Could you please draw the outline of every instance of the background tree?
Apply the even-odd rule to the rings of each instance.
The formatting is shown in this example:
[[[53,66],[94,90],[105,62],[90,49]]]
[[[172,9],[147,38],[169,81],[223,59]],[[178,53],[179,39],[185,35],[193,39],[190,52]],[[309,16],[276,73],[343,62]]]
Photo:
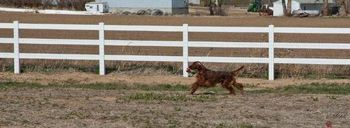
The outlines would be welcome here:
[[[225,0],[207,0],[208,6],[207,4],[210,14],[211,15],[223,15],[222,5],[224,1]]]
[[[282,0],[282,4],[283,10],[284,15],[287,16],[286,2],[285,0]]]
[[[328,0],[323,0],[323,8],[322,13],[323,11],[323,16],[328,16],[329,14],[329,7]]]
[[[209,0],[209,6],[208,4],[209,8],[210,15],[214,15],[215,4],[214,4],[212,0]]]
[[[349,0],[338,0],[338,5],[340,6],[339,11],[340,16],[347,16],[348,12],[349,14],[350,9],[348,8],[349,6]]]
[[[286,12],[286,16],[291,16],[292,14],[291,15],[292,11],[292,0],[288,0]]]

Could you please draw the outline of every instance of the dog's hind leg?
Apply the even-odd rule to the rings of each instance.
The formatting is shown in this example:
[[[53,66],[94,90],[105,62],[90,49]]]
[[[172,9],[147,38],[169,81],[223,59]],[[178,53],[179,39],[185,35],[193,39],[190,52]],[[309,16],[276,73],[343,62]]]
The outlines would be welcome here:
[[[236,94],[233,87],[229,85],[228,86],[224,86],[225,88],[229,90],[230,94],[235,95],[236,95]]]
[[[242,83],[234,83],[233,86],[239,89],[242,95],[244,95],[244,91],[243,88],[244,88]]]
[[[230,94],[235,95],[236,95],[234,89],[230,84],[230,81],[224,81],[222,84],[223,87],[229,90]]]

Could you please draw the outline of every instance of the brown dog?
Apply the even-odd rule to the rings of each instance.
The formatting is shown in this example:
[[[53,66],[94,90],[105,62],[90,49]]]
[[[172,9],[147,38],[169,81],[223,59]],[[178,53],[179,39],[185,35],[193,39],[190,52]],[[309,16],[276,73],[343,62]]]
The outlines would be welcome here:
[[[223,87],[229,90],[230,94],[236,95],[233,87],[234,87],[238,88],[241,92],[243,95],[243,86],[241,83],[237,83],[235,77],[237,76],[238,72],[244,68],[244,66],[242,66],[239,68],[235,70],[230,72],[220,71],[213,71],[206,68],[201,62],[197,61],[195,62],[187,68],[187,72],[192,72],[192,70],[196,70],[198,71],[196,77],[196,82],[192,84],[192,88],[191,92],[192,96],[198,88],[201,87],[212,87],[216,86],[216,84],[220,83],[222,86]]]

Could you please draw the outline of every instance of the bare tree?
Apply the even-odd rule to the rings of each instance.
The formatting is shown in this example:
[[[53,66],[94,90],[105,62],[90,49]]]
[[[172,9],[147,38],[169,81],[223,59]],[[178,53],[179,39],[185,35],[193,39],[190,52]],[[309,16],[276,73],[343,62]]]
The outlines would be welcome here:
[[[42,5],[43,7],[41,8],[45,9],[49,8],[53,6],[52,3],[53,5],[53,0],[43,0],[42,4],[44,5]]]
[[[292,8],[292,0],[288,0],[287,7],[286,12],[287,10],[286,16],[291,16]]]
[[[285,0],[282,0],[282,2],[283,12],[285,16],[287,15],[286,4]]]
[[[340,6],[339,11],[340,16],[346,16],[347,14],[348,12],[349,14],[349,8],[348,10],[349,4],[349,0],[339,0],[338,2]]]
[[[208,0],[207,3],[208,1],[208,6],[207,4],[210,14],[211,15],[224,15],[224,13],[222,9],[223,0]]]
[[[216,0],[216,4],[215,2],[216,6],[216,15],[223,15],[222,4],[223,4],[223,0]]]
[[[210,15],[214,15],[214,11],[215,5],[212,1],[213,0],[209,0],[209,9]]]
[[[344,13],[349,14],[350,12],[350,8],[348,7],[350,7],[349,3],[350,5],[350,0],[344,0],[344,9],[346,12]]]
[[[329,14],[329,7],[328,0],[323,0],[323,8],[322,13],[323,11],[323,16],[328,16]]]

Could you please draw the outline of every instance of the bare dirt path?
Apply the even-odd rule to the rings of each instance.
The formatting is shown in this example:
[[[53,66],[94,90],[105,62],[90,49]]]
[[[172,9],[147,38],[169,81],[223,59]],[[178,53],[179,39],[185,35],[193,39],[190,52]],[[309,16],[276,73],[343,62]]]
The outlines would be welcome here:
[[[133,75],[117,74],[117,73],[104,76],[100,76],[96,74],[89,73],[75,72],[64,72],[43,74],[41,73],[24,73],[17,75],[12,73],[6,72],[2,72],[0,75],[0,81],[6,81],[27,82],[31,82],[45,84],[53,83],[72,82],[79,84],[79,83],[83,84],[90,83],[114,83],[137,84],[179,84],[190,85],[196,79],[193,77],[187,78],[181,77],[183,76],[169,75]],[[238,81],[243,83],[246,85],[252,85],[262,87],[280,87],[290,85],[294,85],[314,83],[350,83],[349,79],[305,79],[278,79],[274,81],[270,81],[266,79],[239,78],[238,77]]]

